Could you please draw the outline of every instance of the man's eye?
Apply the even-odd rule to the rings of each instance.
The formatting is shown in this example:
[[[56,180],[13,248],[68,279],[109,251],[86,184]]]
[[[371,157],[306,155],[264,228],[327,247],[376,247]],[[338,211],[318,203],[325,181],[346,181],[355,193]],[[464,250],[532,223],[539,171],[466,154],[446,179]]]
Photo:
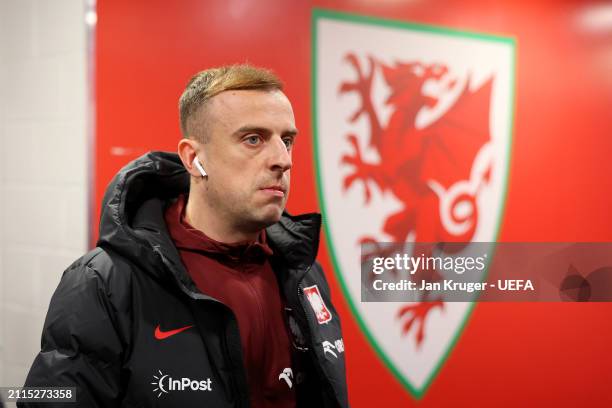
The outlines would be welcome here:
[[[253,136],[250,136],[245,139],[248,144],[253,145],[258,145],[261,140],[261,138],[260,137],[256,135],[251,135]]]
[[[283,141],[285,144],[288,150],[293,146],[293,142],[294,144],[293,138],[284,138]]]

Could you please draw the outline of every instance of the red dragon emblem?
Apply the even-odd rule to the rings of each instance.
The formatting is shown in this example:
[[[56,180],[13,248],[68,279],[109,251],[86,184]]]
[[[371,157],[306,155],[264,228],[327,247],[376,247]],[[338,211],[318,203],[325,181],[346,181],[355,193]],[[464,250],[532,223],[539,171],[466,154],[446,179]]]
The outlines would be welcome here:
[[[417,116],[423,109],[434,109],[441,99],[427,94],[422,90],[428,81],[444,83],[448,90],[457,84],[446,66],[438,64],[427,65],[420,62],[398,62],[391,66],[378,61],[372,56],[368,56],[369,68],[365,73],[355,54],[349,53],[345,58],[357,74],[356,80],[341,83],[339,94],[358,93],[361,106],[349,119],[352,124],[365,114],[369,125],[369,142],[366,148],[375,150],[379,157],[377,162],[369,162],[364,159],[363,148],[355,134],[345,135],[353,153],[341,157],[341,165],[350,167],[350,173],[342,180],[345,192],[359,182],[363,183],[366,206],[371,198],[371,188],[375,186],[383,193],[390,193],[402,203],[401,210],[386,217],[382,230],[390,236],[392,242],[404,243],[411,237],[418,242],[471,242],[478,225],[479,214],[477,197],[481,187],[489,182],[491,167],[489,162],[477,172],[473,171],[476,157],[490,141],[489,114],[493,76],[476,90],[471,90],[469,77],[464,88],[442,116],[425,126],[416,126]],[[428,314],[434,308],[444,309],[444,301],[433,299],[400,307],[398,318],[403,320],[402,333],[407,335],[414,326],[416,344],[420,345],[425,337],[424,325]],[[393,109],[386,126],[381,123],[372,99],[372,82],[378,69],[390,91],[385,103]],[[435,272],[423,271],[415,275],[430,282],[439,278]],[[375,244],[373,237],[364,236],[359,239],[360,243]],[[367,256],[382,256],[380,248]]]

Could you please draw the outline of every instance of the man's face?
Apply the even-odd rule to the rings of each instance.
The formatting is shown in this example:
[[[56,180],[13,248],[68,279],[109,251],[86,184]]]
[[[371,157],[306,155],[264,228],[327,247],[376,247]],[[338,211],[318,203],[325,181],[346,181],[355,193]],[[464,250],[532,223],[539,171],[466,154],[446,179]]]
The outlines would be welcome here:
[[[198,114],[198,120],[204,120],[207,143],[200,144],[199,157],[208,175],[205,185],[206,200],[215,213],[234,227],[247,231],[257,231],[278,221],[285,207],[289,191],[292,146],[297,132],[291,104],[285,95],[280,91],[239,90],[222,92],[209,100],[207,105]]]

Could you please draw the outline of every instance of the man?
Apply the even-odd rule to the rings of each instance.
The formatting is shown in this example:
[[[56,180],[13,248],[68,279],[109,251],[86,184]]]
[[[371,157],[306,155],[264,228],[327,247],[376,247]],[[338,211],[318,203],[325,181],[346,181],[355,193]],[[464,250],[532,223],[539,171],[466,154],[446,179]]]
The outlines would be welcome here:
[[[180,122],[184,137],[178,144],[178,155],[154,151],[130,163],[117,174],[105,193],[97,247],[68,267],[52,299],[43,333],[42,348],[28,375],[26,386],[77,386],[78,406],[243,407],[347,407],[344,354],[339,318],[329,298],[329,288],[321,268],[315,261],[319,240],[320,218],[318,214],[291,216],[284,211],[289,189],[293,144],[297,135],[292,108],[278,79],[271,72],[244,64],[201,71],[191,79],[180,99]]]

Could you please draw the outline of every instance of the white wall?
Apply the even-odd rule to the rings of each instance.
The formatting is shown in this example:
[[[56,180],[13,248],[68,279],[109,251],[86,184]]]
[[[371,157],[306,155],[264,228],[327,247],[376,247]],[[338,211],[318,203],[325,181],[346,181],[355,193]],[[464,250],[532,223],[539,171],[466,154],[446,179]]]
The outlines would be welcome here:
[[[64,269],[87,249],[87,159],[86,94],[86,33],[84,0],[0,0],[0,386],[23,385],[29,367],[40,346],[41,329],[50,298]]]

